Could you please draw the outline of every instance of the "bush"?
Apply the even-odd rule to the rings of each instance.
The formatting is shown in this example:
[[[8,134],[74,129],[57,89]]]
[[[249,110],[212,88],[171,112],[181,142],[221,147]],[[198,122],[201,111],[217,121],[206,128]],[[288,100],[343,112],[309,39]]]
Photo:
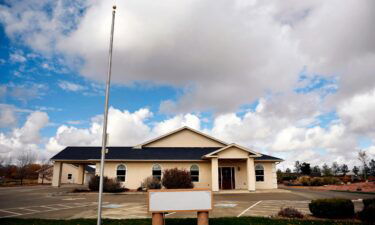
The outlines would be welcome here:
[[[371,198],[369,199],[363,199],[364,208],[365,208],[371,205],[375,204],[375,198]]]
[[[360,219],[364,222],[371,223],[369,224],[374,224],[375,222],[375,200],[374,198],[372,199],[364,199],[363,201],[364,207],[362,211],[358,214]]]
[[[323,179],[319,177],[315,177],[311,179],[310,184],[312,186],[320,186],[324,185],[323,180]]]
[[[192,182],[191,177],[189,172],[185,170],[180,170],[176,168],[172,169],[168,169],[164,171],[162,180],[162,184],[165,188],[170,189],[178,189],[189,188],[193,188],[194,186]]]
[[[326,185],[331,185],[338,184],[340,183],[340,179],[339,179],[335,177],[323,177],[323,184]]]
[[[141,185],[141,189],[143,190],[154,189],[161,189],[161,183],[159,179],[152,177],[154,176],[150,176],[146,178],[145,178]]]
[[[303,176],[298,178],[298,182],[302,184],[304,186],[310,186],[310,177],[306,176]]]
[[[129,190],[120,186],[122,185],[120,183],[117,179],[109,179],[108,177],[104,176],[103,179],[103,192],[121,192]],[[99,187],[100,177],[98,176],[94,176],[96,177],[92,177],[89,183],[89,189],[92,191],[99,191]]]
[[[282,208],[278,213],[278,215],[282,217],[293,218],[302,218],[304,217],[303,214],[296,209],[291,207],[286,207],[288,208]]]
[[[312,214],[317,217],[328,218],[343,218],[352,217],[354,214],[354,205],[352,201],[348,199],[344,199],[335,198],[331,199],[322,199],[312,200],[310,204],[309,203],[309,208]]]

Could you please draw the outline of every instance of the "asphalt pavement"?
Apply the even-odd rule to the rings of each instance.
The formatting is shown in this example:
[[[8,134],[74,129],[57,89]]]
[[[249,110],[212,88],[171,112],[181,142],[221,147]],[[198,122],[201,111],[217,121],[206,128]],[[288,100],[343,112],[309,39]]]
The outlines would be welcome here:
[[[72,193],[73,186],[64,186],[60,188],[56,188],[49,186],[27,186],[23,187],[0,187],[0,218],[9,217],[34,218],[62,219],[85,218],[95,218],[97,211],[97,193]],[[357,211],[363,207],[361,199],[366,198],[374,198],[374,195],[350,193],[327,191],[322,191],[310,190],[302,188],[284,188],[287,190],[274,192],[248,193],[242,193],[214,194],[214,210],[210,212],[210,217],[220,217],[229,216],[233,217],[248,216],[271,216],[276,215],[280,208],[291,206],[296,208],[305,214],[309,214],[308,204],[312,199],[323,198],[331,198],[336,197],[352,199]],[[103,217],[116,219],[135,218],[148,218],[151,216],[147,211],[147,194],[103,194]],[[188,212],[190,213],[173,212],[166,215],[168,217],[196,217],[196,213]]]

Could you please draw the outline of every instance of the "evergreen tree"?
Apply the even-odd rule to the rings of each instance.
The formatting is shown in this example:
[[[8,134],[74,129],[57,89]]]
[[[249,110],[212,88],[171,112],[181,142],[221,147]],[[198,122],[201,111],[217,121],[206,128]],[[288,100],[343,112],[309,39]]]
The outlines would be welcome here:
[[[298,160],[297,162],[296,160],[295,165],[294,171],[296,174],[300,174],[301,172],[301,165]]]
[[[352,170],[353,174],[354,173],[357,177],[359,173],[359,168],[356,166],[354,166]]]
[[[340,170],[345,177],[346,175],[349,171],[348,166],[345,164],[343,164],[340,169]]]
[[[304,175],[310,175],[311,173],[311,171],[310,164],[305,162],[300,165],[301,173]]]
[[[325,163],[322,167],[322,170],[323,176],[332,176],[332,171],[330,167],[326,164]]]
[[[314,176],[321,176],[321,170],[319,166],[317,165],[313,167],[312,170],[311,175]]]
[[[332,165],[331,170],[334,176],[338,175],[339,171],[340,173],[340,168],[337,162],[333,162]]]

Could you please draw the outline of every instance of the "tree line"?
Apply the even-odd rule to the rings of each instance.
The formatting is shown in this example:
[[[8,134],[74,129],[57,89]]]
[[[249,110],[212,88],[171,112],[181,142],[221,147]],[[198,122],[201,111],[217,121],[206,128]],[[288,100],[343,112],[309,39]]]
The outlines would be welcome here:
[[[349,172],[353,172],[355,176],[361,177],[365,180],[367,180],[369,176],[375,176],[375,160],[373,159],[370,160],[368,154],[364,151],[359,151],[357,157],[360,162],[360,166],[354,166],[350,169],[347,164],[338,164],[337,162],[333,162],[330,166],[325,163],[320,167],[319,165],[311,166],[311,163],[296,161],[294,165],[293,171],[288,167],[284,172],[278,169],[278,173],[282,173],[299,175],[316,176],[346,176]]]
[[[45,180],[51,180],[52,174],[53,173],[51,169],[47,169],[52,165],[47,161],[43,161],[45,162],[38,163],[35,155],[30,151],[22,151],[17,155],[11,158],[9,157],[0,156],[0,182],[5,183],[8,181],[18,181],[22,186],[25,179],[33,180],[38,179],[39,174],[42,180],[42,184]]]

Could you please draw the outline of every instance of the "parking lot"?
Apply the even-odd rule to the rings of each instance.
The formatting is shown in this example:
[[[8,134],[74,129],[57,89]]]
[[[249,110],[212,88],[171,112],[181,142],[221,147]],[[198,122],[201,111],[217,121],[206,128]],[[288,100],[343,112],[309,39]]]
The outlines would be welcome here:
[[[97,213],[97,194],[93,193],[71,193],[72,187],[54,188],[47,186],[34,186],[31,187],[0,188],[0,218],[9,217],[34,218],[62,219],[85,218],[95,218]],[[355,205],[356,210],[363,208],[361,199],[364,198],[374,197],[370,195],[325,191],[316,191],[301,189],[292,189],[283,191],[240,194],[235,194],[231,193],[214,195],[214,210],[210,213],[210,217],[271,216],[276,215],[280,208],[291,206],[306,214],[309,214],[308,204],[312,199],[334,197],[343,197],[352,199]],[[131,218],[147,218],[151,216],[147,211],[147,194],[104,194],[103,215],[104,218],[122,219]],[[168,217],[195,217],[196,213],[180,212],[172,212],[165,215]]]

